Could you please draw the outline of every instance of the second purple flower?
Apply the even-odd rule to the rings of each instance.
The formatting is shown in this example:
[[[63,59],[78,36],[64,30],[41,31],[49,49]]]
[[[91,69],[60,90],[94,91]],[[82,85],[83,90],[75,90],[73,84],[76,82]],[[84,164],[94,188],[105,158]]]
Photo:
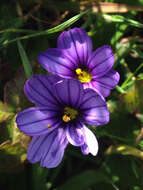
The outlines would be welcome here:
[[[30,101],[37,105],[36,106],[24,110],[17,115],[16,120],[17,125],[20,130],[24,133],[28,135],[33,137],[28,149],[28,160],[33,163],[40,161],[41,167],[45,167],[50,168],[56,167],[61,161],[64,154],[64,151],[68,143],[80,147],[83,154],[88,154],[90,153],[95,156],[98,151],[98,143],[95,136],[86,126],[86,124],[97,126],[107,124],[109,120],[109,112],[105,100],[98,94],[94,90],[88,89],[84,90],[82,86],[78,81],[74,80],[62,79],[57,76],[36,75],[29,79],[26,83],[24,89],[26,95]]]
[[[68,31],[63,32],[58,39],[58,48],[51,48],[44,52],[39,56],[39,61],[42,66],[48,71],[52,73],[60,76],[64,78],[68,78],[70,79],[74,78],[78,80],[82,83],[84,88],[91,88],[97,91],[105,97],[109,95],[111,90],[118,84],[119,80],[119,73],[112,69],[114,62],[114,56],[111,49],[108,45],[103,46],[92,52],[92,43],[90,38],[84,30],[80,28],[75,28]]]

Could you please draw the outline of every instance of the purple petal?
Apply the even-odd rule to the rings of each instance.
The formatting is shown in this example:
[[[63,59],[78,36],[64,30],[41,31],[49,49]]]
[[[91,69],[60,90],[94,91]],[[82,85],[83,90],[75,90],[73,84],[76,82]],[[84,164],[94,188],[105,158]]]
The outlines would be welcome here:
[[[102,76],[106,74],[112,67],[114,63],[114,56],[110,47],[111,46],[105,45],[107,46],[103,46],[99,48],[94,52],[92,54],[89,58],[88,61],[88,66],[92,74],[92,78],[97,78]]]
[[[99,78],[93,79],[91,82],[92,88],[95,89],[105,97],[106,97],[110,94],[110,90],[112,89],[118,84],[120,77],[118,73],[119,72],[113,71],[115,70],[110,70],[107,74]]]
[[[98,151],[98,142],[95,136],[92,132],[93,131],[89,130],[86,126],[84,126],[85,136],[85,141],[84,145],[81,146],[82,153],[86,155],[90,153],[95,156],[97,155]]]
[[[58,41],[58,48],[60,48],[66,50],[66,55],[71,58],[76,65],[77,66],[79,66],[87,63],[87,60],[92,51],[92,43],[90,38],[84,30],[80,28],[75,28],[64,32],[59,36]]]
[[[105,97],[109,96],[110,92],[110,89],[109,88],[105,88],[107,87],[102,85],[99,83],[95,81],[97,80],[93,80],[89,83],[84,83],[83,85],[84,89],[90,88],[94,90],[100,94],[101,96]]]
[[[58,104],[58,103],[57,99],[53,96],[53,87],[54,83],[55,83],[62,79],[61,78],[57,76],[51,75],[52,76],[42,75],[36,75],[32,77],[26,82],[26,83],[24,87],[24,91],[28,99],[33,103],[38,105],[39,106],[44,106],[53,107],[57,108]]]
[[[73,78],[74,70],[74,65],[65,55],[63,50],[56,48],[53,48],[49,49],[45,52],[41,53],[39,57],[38,58],[39,62],[41,65],[43,67],[48,71],[54,74],[58,75],[62,77],[69,78]]]
[[[78,81],[73,79],[73,80],[66,79],[61,82],[57,83],[55,86],[55,90],[56,96],[60,102],[61,102],[65,105],[74,107],[78,107],[78,106],[81,102],[83,95],[83,89],[82,84]]]
[[[41,167],[53,168],[57,166],[62,160],[64,153],[64,151],[68,143],[68,141],[67,141],[64,129],[60,128],[56,130],[55,130],[48,134],[36,137],[33,137],[29,147],[28,150],[28,160],[32,163],[38,162],[38,161],[42,162],[40,164]]]
[[[16,118],[16,122],[19,129],[24,133],[30,136],[40,135],[51,132],[53,130],[59,126],[60,125],[60,121],[58,117],[58,115],[60,111],[55,110],[43,107],[31,107],[33,108],[26,109],[18,114]]]
[[[67,125],[66,130],[67,140],[68,138],[69,143],[70,143],[75,146],[79,146],[83,145],[85,140],[84,136],[85,136],[83,127],[81,123],[76,123],[78,124],[73,125],[75,124]]]
[[[95,91],[91,89],[86,89],[85,92],[83,100],[80,106],[80,111],[81,109],[83,119],[86,123],[97,126],[102,125],[103,125],[109,122],[109,112],[105,101],[103,97],[101,96]]]

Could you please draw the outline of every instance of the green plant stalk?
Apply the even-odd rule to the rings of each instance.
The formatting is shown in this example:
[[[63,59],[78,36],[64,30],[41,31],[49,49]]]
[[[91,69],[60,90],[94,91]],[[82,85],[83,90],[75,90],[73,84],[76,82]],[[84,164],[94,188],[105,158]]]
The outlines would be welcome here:
[[[27,34],[31,33],[35,33],[33,32],[37,33],[35,32],[37,31],[33,30],[20,29],[14,28],[7,28],[9,29],[0,30],[0,34],[5,33],[29,33]]]
[[[132,79],[132,77],[136,75],[139,70],[143,67],[143,63],[141,63],[133,73],[125,80],[121,86],[122,90],[123,89],[127,86],[128,82]]]
[[[126,92],[121,88],[123,87],[121,87],[117,85],[116,85],[115,89],[120,93],[122,94]]]

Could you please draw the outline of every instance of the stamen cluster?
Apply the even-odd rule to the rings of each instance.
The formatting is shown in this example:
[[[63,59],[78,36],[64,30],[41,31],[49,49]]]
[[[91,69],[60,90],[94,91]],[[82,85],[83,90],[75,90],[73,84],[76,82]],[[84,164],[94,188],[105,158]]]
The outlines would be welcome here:
[[[78,111],[75,109],[69,107],[65,107],[64,110],[64,114],[62,118],[64,122],[68,122],[73,120],[76,119],[77,114],[78,116]]]
[[[77,68],[76,71],[77,77],[81,83],[87,83],[91,81],[92,79],[91,74],[90,73],[79,68]]]

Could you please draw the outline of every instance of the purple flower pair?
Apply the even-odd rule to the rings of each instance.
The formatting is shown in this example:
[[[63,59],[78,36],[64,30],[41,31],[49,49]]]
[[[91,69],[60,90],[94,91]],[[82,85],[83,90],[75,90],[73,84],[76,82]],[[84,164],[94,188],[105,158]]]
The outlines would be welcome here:
[[[26,134],[33,137],[28,149],[28,160],[32,163],[40,161],[41,168],[42,167],[52,168],[57,166],[61,161],[66,147],[69,143],[75,146],[79,146],[83,154],[89,154],[96,155],[98,151],[98,142],[91,130],[86,127],[86,124],[97,126],[106,124],[109,120],[109,112],[104,97],[108,96],[111,89],[115,87],[119,80],[119,74],[115,71],[111,69],[114,63],[114,58],[111,50],[109,46],[104,46],[92,53],[92,44],[90,39],[84,30],[76,28],[61,34],[58,40],[58,49],[50,49],[46,52],[41,54],[39,57],[40,64],[47,70],[55,75],[48,76],[44,75],[35,75],[26,82],[24,89],[25,94],[30,101],[36,105],[35,107],[29,108],[21,112],[17,116],[16,121],[19,129]]]

